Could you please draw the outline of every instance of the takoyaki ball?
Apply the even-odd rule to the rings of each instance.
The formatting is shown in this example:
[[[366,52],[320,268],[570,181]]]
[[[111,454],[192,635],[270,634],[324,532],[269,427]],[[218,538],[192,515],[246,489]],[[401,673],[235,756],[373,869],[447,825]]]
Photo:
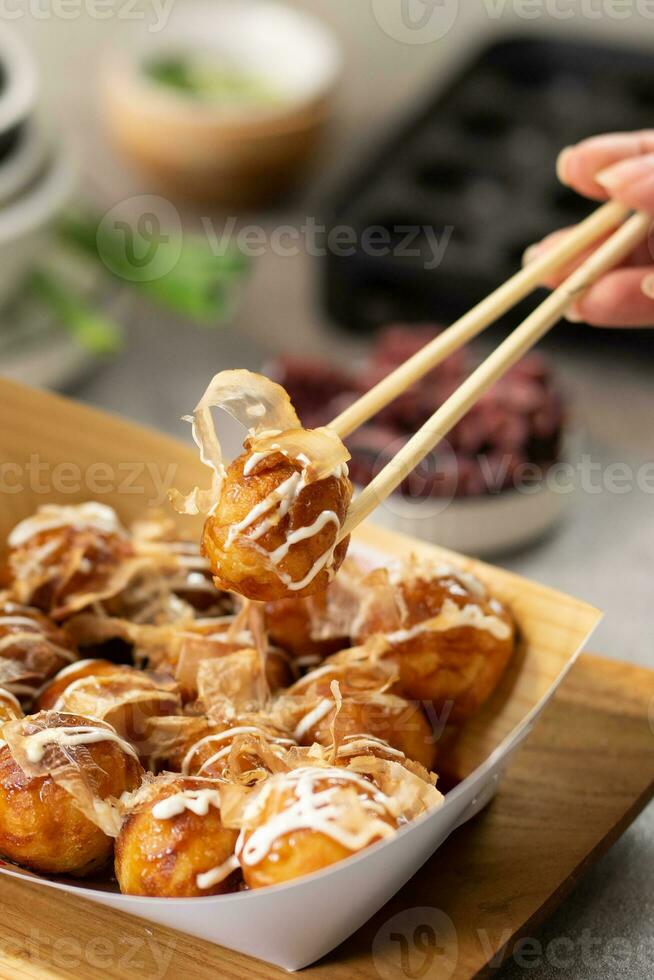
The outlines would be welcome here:
[[[155,771],[175,772],[193,776],[197,775],[197,769],[193,766],[184,767],[184,761],[192,747],[208,735],[212,735],[220,726],[215,720],[207,715],[172,715],[167,718],[154,719],[150,726],[155,738],[160,742]]]
[[[274,451],[258,459],[249,449],[246,441],[246,451],[228,466],[218,505],[205,522],[202,542],[203,552],[209,560],[218,587],[234,591],[254,600],[271,601],[286,597],[299,598],[323,591],[331,581],[346,555],[349,538],[334,546],[352,497],[352,486],[343,464],[335,474],[313,482],[307,481],[302,464]]]
[[[337,768],[314,768],[306,767],[270,777],[259,789],[244,811],[244,824],[247,828],[239,839],[237,854],[246,884],[252,889],[279,884],[325,868],[392,834],[397,826],[392,801],[377,789],[374,784],[358,774]]]
[[[266,626],[271,642],[289,652],[293,657],[298,667],[309,667],[316,666],[328,655],[347,646],[347,641],[336,640],[332,645],[328,642],[322,645],[312,639],[312,615],[311,604],[314,597],[308,597],[304,599],[282,599],[266,604]]]
[[[213,724],[208,732],[199,739],[187,745],[181,764],[181,771],[185,774],[216,778],[222,778],[231,774],[228,767],[236,761],[239,776],[245,772],[271,768],[271,758],[283,759],[285,750],[297,744],[290,734],[262,715],[240,716],[224,724]],[[238,747],[238,757],[235,761],[232,753],[235,742]]]
[[[310,745],[314,742],[329,746],[335,737],[338,745],[344,737],[365,733],[384,740],[410,758],[431,770],[436,759],[436,740],[431,726],[421,707],[387,691],[396,676],[391,664],[382,662],[372,665],[352,663],[342,664],[328,662],[302,678],[287,691],[287,699],[298,698],[298,703],[306,713],[296,719],[294,736],[301,745]],[[338,684],[342,703],[337,707],[330,687],[335,680]]]
[[[101,868],[111,858],[114,841],[83,813],[73,796],[50,775],[30,776],[15,761],[7,743],[0,748],[0,852],[6,859],[40,873],[86,876]],[[47,712],[22,719],[23,731],[29,735],[32,719],[38,723],[47,715],[47,727],[56,733],[62,729],[66,753],[80,769],[98,800],[118,799],[123,792],[135,790],[141,783],[143,771],[135,755],[110,727],[81,717]],[[73,739],[76,732],[78,741],[65,745],[66,738]],[[38,733],[42,726],[38,724],[33,727]]]
[[[136,748],[142,761],[147,761],[149,750],[149,719],[177,714],[181,709],[181,700],[174,682],[167,679],[159,679],[142,671],[124,666],[103,674],[90,674],[69,684],[62,692],[54,705],[55,710],[101,719],[109,724]]]
[[[219,784],[187,777],[164,778],[145,789],[146,799],[127,816],[116,841],[115,860],[115,874],[122,893],[155,897],[179,898],[220,894],[233,889],[233,873],[239,866],[233,856],[238,831],[223,827],[220,811]]]
[[[15,696],[9,691],[0,687],[0,727],[9,721],[23,717],[23,712],[19,702]]]
[[[368,734],[385,741],[391,746],[429,770],[433,770],[436,759],[436,740],[433,730],[419,704],[412,703],[396,695],[385,693],[372,693],[343,699],[338,711],[335,704],[326,698],[318,703],[299,723],[294,733],[300,744],[307,745],[317,742],[322,745],[331,745],[334,737],[338,746],[346,737]]]
[[[152,719],[149,725],[149,737],[151,744],[149,762],[151,771],[156,772],[179,773],[197,775],[194,767],[183,770],[183,762],[192,746],[208,735],[212,734],[219,727],[213,719],[205,715],[181,714]]]
[[[43,683],[63,667],[78,659],[73,646],[61,629],[40,611],[32,607],[7,601],[0,603],[0,684],[16,695],[24,702],[30,702]]]
[[[431,570],[419,566],[392,580],[386,569],[379,569],[369,575],[370,601],[358,625],[354,642],[361,643],[374,634],[383,634],[392,648],[392,656],[400,675],[396,690],[407,698],[431,702],[439,712],[447,711],[448,722],[459,723],[470,717],[493,692],[509,663],[515,647],[515,627],[509,611],[497,600],[489,596],[485,587],[476,578],[458,569],[442,567]]]
[[[118,570],[133,556],[133,549],[113,510],[105,505],[89,503],[73,506],[44,505],[34,515],[15,527],[9,537],[9,565],[12,578],[11,590],[19,601],[36,606],[56,619],[62,619],[106,593],[117,592],[125,583],[116,582]]]

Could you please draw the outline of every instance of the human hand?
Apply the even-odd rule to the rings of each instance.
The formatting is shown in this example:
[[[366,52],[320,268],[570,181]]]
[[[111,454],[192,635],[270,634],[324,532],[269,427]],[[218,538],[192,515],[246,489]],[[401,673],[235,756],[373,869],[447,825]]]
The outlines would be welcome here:
[[[561,182],[583,195],[598,200],[617,200],[629,207],[650,212],[653,216],[653,225],[648,238],[622,264],[599,279],[566,313],[566,318],[573,322],[583,321],[597,326],[622,327],[654,326],[654,130],[644,130],[633,133],[613,133],[590,138],[563,150],[557,160],[557,173]],[[593,251],[592,247],[544,281],[544,285],[554,289]],[[566,232],[563,228],[527,249],[523,261],[527,263],[549,248]]]

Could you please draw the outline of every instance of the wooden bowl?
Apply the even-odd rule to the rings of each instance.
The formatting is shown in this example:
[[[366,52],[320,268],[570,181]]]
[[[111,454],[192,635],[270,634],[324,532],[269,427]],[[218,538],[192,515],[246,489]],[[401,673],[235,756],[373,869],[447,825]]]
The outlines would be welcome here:
[[[107,60],[103,74],[103,110],[111,138],[125,157],[160,189],[173,197],[247,208],[268,203],[288,188],[307,167],[317,147],[331,111],[333,93],[341,68],[340,48],[330,33],[319,21],[283,5],[262,0],[242,4],[229,0],[197,0],[175,7],[164,39],[153,34]],[[144,68],[152,58],[183,53],[208,58],[258,76],[278,95],[270,104],[237,103],[197,98],[149,78]]]

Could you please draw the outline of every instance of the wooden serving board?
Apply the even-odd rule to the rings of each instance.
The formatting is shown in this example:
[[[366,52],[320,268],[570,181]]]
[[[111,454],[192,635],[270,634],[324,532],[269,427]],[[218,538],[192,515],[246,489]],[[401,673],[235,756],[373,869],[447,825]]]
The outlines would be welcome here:
[[[654,672],[586,655],[580,658],[507,772],[495,801],[475,820],[458,830],[395,898],[343,945],[301,975],[332,980],[404,980],[408,977],[472,978],[510,953],[519,937],[533,930],[574,885],[583,871],[618,837],[654,795]],[[233,952],[66,895],[4,878],[0,883],[0,976],[10,978],[193,978],[197,980],[268,980],[286,975],[281,970]]]

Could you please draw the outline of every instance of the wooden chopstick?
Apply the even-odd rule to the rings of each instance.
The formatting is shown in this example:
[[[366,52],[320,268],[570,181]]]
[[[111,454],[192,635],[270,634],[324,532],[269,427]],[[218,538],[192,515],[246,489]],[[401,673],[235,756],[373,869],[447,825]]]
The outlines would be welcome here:
[[[555,246],[520,270],[423,348],[396,369],[341,413],[328,425],[343,439],[373,416],[421,377],[478,334],[537,287],[553,271],[575,257],[605,233],[620,224],[630,210],[617,202],[608,202],[575,227]]]
[[[568,307],[596,280],[625,258],[646,236],[653,220],[651,215],[639,212],[631,217],[529,315],[459,387],[352,502],[338,539],[347,535],[396,489],[405,478],[441,440],[483,394],[542,337],[557,322]]]

